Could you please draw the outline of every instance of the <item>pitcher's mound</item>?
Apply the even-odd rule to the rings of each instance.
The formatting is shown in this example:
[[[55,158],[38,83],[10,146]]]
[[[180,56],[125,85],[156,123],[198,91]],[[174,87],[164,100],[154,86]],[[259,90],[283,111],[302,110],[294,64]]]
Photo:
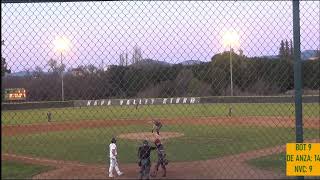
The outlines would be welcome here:
[[[183,133],[171,132],[160,132],[160,136],[159,137],[156,133],[146,132],[142,132],[138,133],[132,133],[122,134],[118,136],[119,138],[135,140],[155,140],[153,139],[158,138],[162,140],[171,138],[180,137],[184,135]]]

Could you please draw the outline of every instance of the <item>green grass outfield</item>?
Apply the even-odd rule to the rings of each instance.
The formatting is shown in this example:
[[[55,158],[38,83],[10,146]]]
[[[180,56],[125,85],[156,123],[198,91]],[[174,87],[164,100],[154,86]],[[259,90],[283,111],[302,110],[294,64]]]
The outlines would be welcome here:
[[[13,161],[1,161],[1,179],[30,179],[34,176],[43,172],[54,169],[53,167],[44,166],[38,165],[29,164]]]
[[[267,170],[272,171],[281,175],[287,179],[296,179],[296,177],[294,176],[286,176],[286,154],[284,151],[283,153],[279,153],[261,157],[254,159],[252,159],[246,162],[247,163],[252,166],[263,170]],[[320,180],[320,176],[306,176],[303,178],[308,179],[318,179]]]
[[[162,131],[171,131],[184,133],[185,136],[167,140],[164,144],[168,157],[169,161],[189,161],[209,159],[257,149],[270,147],[295,141],[295,130],[291,128],[279,128],[247,126],[235,126],[182,125],[163,126]],[[2,151],[12,153],[37,157],[43,157],[51,159],[68,160],[89,163],[106,163],[109,151],[108,146],[113,135],[118,135],[123,133],[138,132],[146,132],[150,131],[150,127],[146,125],[136,125],[132,126],[118,126],[103,128],[74,130],[70,131],[52,132],[46,132],[37,134],[8,136],[2,136]],[[118,139],[118,152],[120,163],[132,163],[137,162],[137,148],[143,142],[136,140],[130,140]],[[312,129],[305,129],[305,139],[318,137],[320,131]]]
[[[247,161],[247,163],[251,165],[259,168],[265,170],[269,170],[281,173],[282,174],[286,174],[286,153],[284,152],[282,153],[274,154],[266,156],[261,157]]]
[[[108,106],[94,107],[72,108],[56,108],[46,109],[24,110],[1,111],[1,121],[2,125],[7,125],[28,124],[46,122],[47,120],[46,113],[51,110],[53,121],[67,121],[88,120],[92,120],[96,119],[100,120],[113,119],[132,119],[156,117],[163,118],[203,117],[222,116],[227,116],[229,111],[230,104],[198,104],[194,105],[160,105],[140,106],[137,110],[132,106]],[[241,104],[232,104],[233,108],[233,116],[290,116],[294,117],[294,104],[281,104],[277,103],[273,104],[259,104],[243,103]],[[303,104],[303,115],[306,117],[320,117],[320,106],[316,102],[311,104]]]

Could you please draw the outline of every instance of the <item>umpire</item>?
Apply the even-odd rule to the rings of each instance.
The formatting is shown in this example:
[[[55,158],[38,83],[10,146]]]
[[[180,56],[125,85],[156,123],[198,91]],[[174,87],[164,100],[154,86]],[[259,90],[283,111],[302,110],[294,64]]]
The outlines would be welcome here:
[[[138,163],[140,167],[140,172],[139,179],[149,179],[150,175],[151,162],[150,158],[150,154],[151,150],[155,150],[156,148],[157,147],[153,147],[149,146],[149,145],[147,140],[144,140],[143,143],[143,145],[139,147],[138,152],[139,163]]]

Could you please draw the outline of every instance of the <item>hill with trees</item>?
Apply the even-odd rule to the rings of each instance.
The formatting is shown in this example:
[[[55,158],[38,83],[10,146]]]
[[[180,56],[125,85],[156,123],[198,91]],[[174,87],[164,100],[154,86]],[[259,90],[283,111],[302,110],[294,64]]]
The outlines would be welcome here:
[[[28,101],[61,100],[61,72],[64,71],[64,91],[66,100],[88,99],[124,98],[147,97],[197,96],[223,96],[230,95],[230,67],[229,60],[230,52],[223,52],[213,56],[209,62],[195,63],[191,63],[187,65],[179,64],[171,64],[164,62],[150,59],[140,60],[130,65],[115,65],[111,66],[106,70],[97,67],[93,65],[79,66],[73,69],[65,70],[65,67],[60,67],[56,61],[51,59],[49,65],[50,72],[45,73],[38,67],[36,71],[27,76],[7,76],[3,77],[3,87],[8,88],[21,87],[26,88]],[[277,95],[286,93],[294,88],[294,78],[292,57],[285,56],[273,59],[269,59],[265,57],[248,57],[232,52],[234,95]],[[303,61],[303,88],[311,90],[320,90],[320,59],[310,61]]]

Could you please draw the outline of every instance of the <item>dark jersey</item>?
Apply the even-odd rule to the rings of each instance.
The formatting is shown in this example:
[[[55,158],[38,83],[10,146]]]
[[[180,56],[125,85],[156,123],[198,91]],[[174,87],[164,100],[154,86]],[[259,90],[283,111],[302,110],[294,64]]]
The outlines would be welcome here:
[[[161,144],[156,147],[157,149],[158,159],[162,159],[165,158],[165,153],[164,146]]]
[[[148,145],[146,146],[140,146],[138,150],[138,158],[141,159],[148,159],[150,158],[150,154],[151,150],[157,149],[155,148],[157,147],[151,147]]]

